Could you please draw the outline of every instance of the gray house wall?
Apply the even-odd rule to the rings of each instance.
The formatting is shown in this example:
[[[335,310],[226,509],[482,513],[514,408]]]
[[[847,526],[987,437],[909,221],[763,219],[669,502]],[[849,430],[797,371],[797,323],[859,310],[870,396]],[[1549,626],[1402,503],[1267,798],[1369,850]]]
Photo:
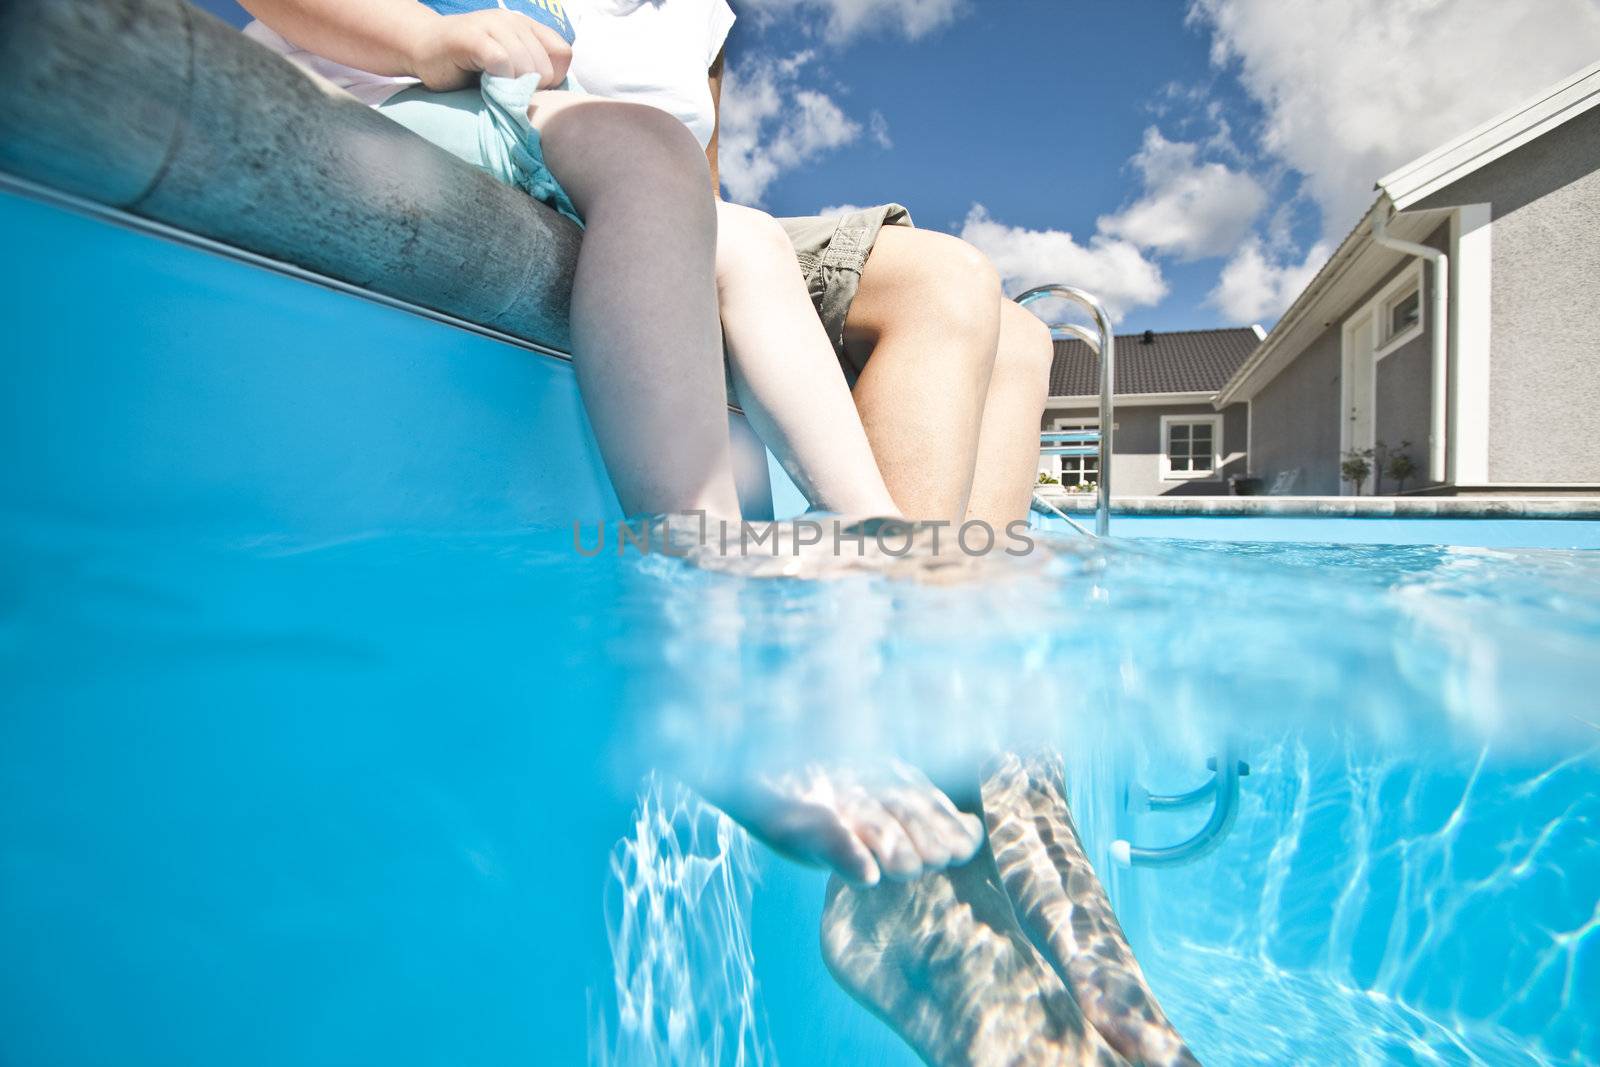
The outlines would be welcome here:
[[[1394,452],[1404,448],[1419,473],[1406,483],[1407,489],[1440,484],[1427,479],[1432,395],[1432,296],[1435,280],[1433,266],[1423,263],[1420,298],[1423,311],[1423,330],[1415,337],[1378,360],[1375,369],[1374,441]],[[1414,268],[1410,259],[1367,292],[1348,310],[1345,321],[1400,275]],[[1448,223],[1437,228],[1423,243],[1450,253],[1450,228]],[[1369,482],[1366,492],[1375,492],[1380,485],[1386,494],[1397,490],[1385,475],[1382,480]]]
[[[1489,401],[1489,478],[1496,482],[1600,482],[1600,109],[1593,109],[1435,194],[1420,206],[1490,203],[1492,284]]]
[[[1262,479],[1264,490],[1270,490],[1281,477],[1298,470],[1288,491],[1296,495],[1336,495],[1340,489],[1338,463],[1341,418],[1341,323],[1336,323],[1328,328],[1251,399],[1251,473]]]
[[[1341,492],[1340,455],[1341,430],[1347,415],[1342,402],[1342,348],[1344,328],[1351,318],[1400,275],[1415,268],[1409,257],[1349,304],[1325,330],[1251,399],[1251,473],[1263,481],[1263,490],[1270,490],[1284,474],[1299,469],[1288,492],[1293,495],[1336,495]],[[1426,468],[1431,400],[1431,268],[1424,267],[1422,289],[1423,329],[1413,338],[1378,361],[1375,368],[1374,438],[1396,450],[1409,440],[1408,453],[1419,468]],[[1448,251],[1450,233],[1448,224],[1438,227],[1423,243]],[[1406,484],[1408,489],[1432,483],[1415,478]],[[1369,479],[1365,491],[1372,492],[1377,486]],[[1385,480],[1385,493],[1395,488]]]
[[[1222,492],[1227,492],[1227,478],[1248,475],[1249,405],[1241,402],[1229,405],[1222,412],[1224,419],[1224,461],[1221,477]]]
[[[1150,406],[1121,406],[1116,409],[1113,448],[1112,489],[1114,496],[1162,496],[1226,495],[1229,491],[1228,478],[1246,473],[1247,421],[1246,404],[1232,404],[1222,412],[1222,442],[1223,464],[1215,478],[1206,480],[1162,480],[1160,473],[1161,442],[1160,423],[1162,416],[1179,415],[1215,416],[1219,413],[1210,404]],[[1046,410],[1041,425],[1042,429],[1049,429],[1057,418],[1097,418],[1097,409],[1089,407],[1053,407]]]

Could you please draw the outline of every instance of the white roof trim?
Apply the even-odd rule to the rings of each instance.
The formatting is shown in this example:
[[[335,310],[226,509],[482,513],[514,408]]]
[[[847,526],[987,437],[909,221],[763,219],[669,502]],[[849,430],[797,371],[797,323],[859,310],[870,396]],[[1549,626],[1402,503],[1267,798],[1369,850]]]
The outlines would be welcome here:
[[[1389,195],[1397,211],[1403,211],[1436,192],[1600,104],[1600,61],[1556,84],[1536,98],[1524,102],[1458,138],[1391,172],[1377,182],[1377,187]]]
[[[1285,311],[1255,349],[1217,393],[1214,403],[1218,408],[1240,400],[1250,400],[1253,394],[1241,397],[1240,393],[1246,383],[1283,342],[1288,333],[1305,317],[1308,309],[1332,277],[1340,272],[1370,236],[1367,220],[1371,212],[1370,208]]]

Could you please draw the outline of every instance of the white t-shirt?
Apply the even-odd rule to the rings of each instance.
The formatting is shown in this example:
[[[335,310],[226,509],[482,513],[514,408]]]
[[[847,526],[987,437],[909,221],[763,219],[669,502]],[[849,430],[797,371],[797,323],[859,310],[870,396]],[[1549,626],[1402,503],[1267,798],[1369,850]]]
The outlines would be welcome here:
[[[727,0],[568,0],[566,7],[576,32],[571,77],[592,95],[653,105],[681,119],[703,146],[708,144],[716,123],[707,74],[736,18]],[[374,107],[404,89],[421,83],[415,78],[378,75],[337,63],[300,48],[257,20],[245,26],[245,35],[340,87]]]
[[[727,0],[577,0],[569,5],[576,33],[571,74],[586,92],[597,96],[652,105],[679,118],[705,147],[715,129],[715,114],[708,84],[708,69],[721,50],[736,18]]]

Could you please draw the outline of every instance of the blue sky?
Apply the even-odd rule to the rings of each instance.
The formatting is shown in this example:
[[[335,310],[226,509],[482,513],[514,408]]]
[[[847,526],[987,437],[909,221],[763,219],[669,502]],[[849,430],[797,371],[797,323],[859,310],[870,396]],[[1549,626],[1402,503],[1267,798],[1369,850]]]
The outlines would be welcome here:
[[[1182,6],[1169,0],[1124,0],[1120,3],[1069,4],[1051,0],[988,1],[984,15],[966,15],[912,43],[889,31],[864,34],[836,49],[800,36],[788,18],[763,26],[747,16],[729,46],[736,65],[752,55],[811,47],[819,53],[810,80],[835,86],[840,107],[850,115],[882,114],[890,148],[867,136],[780,176],[766,191],[763,205],[779,214],[809,213],[827,205],[904,201],[920,226],[958,233],[976,203],[1009,227],[1072,233],[1084,242],[1096,232],[1096,219],[1132,201],[1141,184],[1131,162],[1151,125],[1210,137],[1203,109],[1172,95],[1168,86],[1206,86],[1236,114],[1251,109],[1245,94],[1213,75],[1205,35],[1185,25]],[[1169,265],[1162,273],[1172,292],[1160,305],[1130,313],[1128,325],[1139,328],[1193,328],[1220,324],[1216,310],[1199,306],[1217,276],[1214,262]],[[1028,281],[1075,281],[1037,274]]]
[[[724,105],[723,168],[727,195],[785,215],[894,199],[908,205],[920,226],[961,234],[990,253],[1013,291],[1049,280],[1078,284],[1101,293],[1128,331],[1272,323],[1371,202],[1376,178],[1600,58],[1600,0],[1051,0],[732,0],[741,17],[729,44],[730,74]],[[200,0],[201,5],[239,23],[233,0]]]

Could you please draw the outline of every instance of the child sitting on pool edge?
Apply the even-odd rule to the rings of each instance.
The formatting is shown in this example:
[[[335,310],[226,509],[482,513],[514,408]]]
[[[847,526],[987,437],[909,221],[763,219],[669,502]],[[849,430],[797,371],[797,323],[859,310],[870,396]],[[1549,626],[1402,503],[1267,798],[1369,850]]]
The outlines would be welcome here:
[[[739,518],[724,405],[723,339],[733,388],[752,425],[815,507],[853,516],[898,516],[781,226],[764,212],[714,201],[704,150],[714,127],[699,116],[698,99],[673,110],[590,96],[568,74],[584,11],[553,0],[244,0],[258,19],[245,33],[331,81],[430,141],[587,227],[573,281],[572,336],[580,389],[618,499],[628,515],[705,511],[715,518]],[[707,5],[709,19],[673,20],[698,39],[660,41],[649,56],[623,58],[658,68],[669,60],[694,76],[700,92],[734,16],[722,2]]]

